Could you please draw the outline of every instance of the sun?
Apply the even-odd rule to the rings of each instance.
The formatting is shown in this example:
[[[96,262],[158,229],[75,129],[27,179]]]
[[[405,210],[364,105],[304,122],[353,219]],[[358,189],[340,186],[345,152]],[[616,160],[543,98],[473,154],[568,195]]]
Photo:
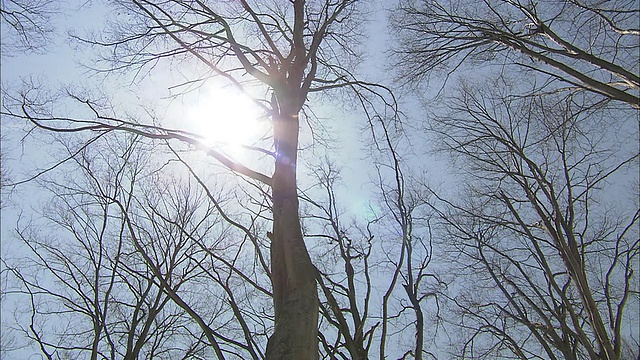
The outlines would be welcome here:
[[[185,114],[190,126],[197,135],[201,137],[206,146],[221,147],[228,151],[235,152],[239,151],[243,145],[251,145],[261,135],[262,125],[260,120],[262,116],[262,111],[248,96],[233,88],[210,88],[200,93],[194,106],[189,106]]]

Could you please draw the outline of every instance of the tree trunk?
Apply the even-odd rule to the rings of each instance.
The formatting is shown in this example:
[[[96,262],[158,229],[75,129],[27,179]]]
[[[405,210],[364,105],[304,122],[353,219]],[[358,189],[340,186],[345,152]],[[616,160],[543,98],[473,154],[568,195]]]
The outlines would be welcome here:
[[[273,119],[274,139],[277,157],[272,182],[273,212],[273,230],[271,236],[271,276],[275,313],[275,329],[267,344],[266,358],[270,360],[295,360],[318,359],[318,340],[317,336],[318,312],[318,298],[315,277],[315,269],[312,264],[303,239],[298,211],[299,207],[296,182],[297,152],[299,124],[297,106],[289,106],[281,101]],[[284,97],[288,103],[292,100]]]

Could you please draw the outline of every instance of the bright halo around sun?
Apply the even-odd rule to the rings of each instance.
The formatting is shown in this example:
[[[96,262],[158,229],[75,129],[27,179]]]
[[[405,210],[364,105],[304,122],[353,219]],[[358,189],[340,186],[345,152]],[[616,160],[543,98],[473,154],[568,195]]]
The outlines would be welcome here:
[[[262,113],[261,109],[247,96],[239,91],[231,88],[211,88],[200,93],[194,105],[187,108],[186,116],[194,132],[203,138],[203,142],[209,146],[221,147],[227,151],[236,155],[242,150],[242,145],[250,145],[261,135],[261,130],[264,125],[260,120]]]

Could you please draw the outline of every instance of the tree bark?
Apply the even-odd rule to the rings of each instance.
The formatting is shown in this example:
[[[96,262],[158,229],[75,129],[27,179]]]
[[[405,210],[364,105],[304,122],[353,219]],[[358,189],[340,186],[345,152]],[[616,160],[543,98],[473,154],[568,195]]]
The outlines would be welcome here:
[[[319,359],[317,334],[318,314],[318,298],[315,277],[315,269],[312,264],[303,239],[298,211],[299,207],[296,182],[297,152],[299,124],[298,115],[299,110],[290,96],[279,96],[279,109],[273,117],[274,138],[276,153],[275,171],[272,180],[273,218],[273,230],[271,236],[271,275],[275,313],[275,329],[267,344],[266,358],[272,360],[290,360]]]

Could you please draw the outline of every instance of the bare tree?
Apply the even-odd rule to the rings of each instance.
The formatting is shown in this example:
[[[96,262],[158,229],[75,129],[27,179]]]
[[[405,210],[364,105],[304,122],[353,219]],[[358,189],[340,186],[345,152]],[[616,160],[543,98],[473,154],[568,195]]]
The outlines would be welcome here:
[[[16,317],[16,324],[40,349],[41,354],[47,358],[106,358],[111,359],[168,358],[207,356],[212,349],[199,327],[172,299],[179,289],[188,287],[194,292],[194,284],[202,275],[202,255],[206,253],[191,239],[207,235],[210,249],[223,246],[224,236],[217,239],[213,236],[212,207],[202,208],[202,201],[207,199],[190,188],[168,183],[162,197],[151,198],[137,193],[151,184],[140,185],[149,174],[143,165],[148,158],[138,139],[123,149],[116,149],[114,142],[99,151],[84,151],[66,168],[71,170],[65,178],[40,179],[42,187],[53,194],[52,200],[43,212],[44,220],[18,224],[17,236],[29,251],[26,256],[21,251],[5,259],[3,264],[18,284],[9,291],[26,305]],[[129,232],[133,216],[136,220],[134,233]],[[163,184],[162,179],[153,179],[153,185]],[[126,204],[125,214],[117,204]],[[133,236],[139,242],[131,242]]]
[[[382,303],[380,358],[386,358],[385,353],[391,346],[387,343],[394,338],[390,335],[394,328],[414,326],[415,339],[407,350],[401,355],[402,359],[409,358],[422,359],[426,356],[438,358],[426,345],[432,340],[425,338],[425,333],[435,337],[436,323],[427,323],[427,313],[438,306],[432,301],[444,284],[438,275],[433,273],[429,266],[433,259],[433,253],[430,218],[431,214],[427,208],[428,200],[424,194],[424,187],[415,174],[419,171],[407,171],[409,165],[401,151],[404,134],[401,128],[391,126],[382,121],[375,123],[374,135],[377,139],[376,144],[379,151],[379,156],[375,163],[382,206],[387,218],[379,224],[381,233],[399,237],[399,244],[392,241],[387,249],[381,241],[382,250],[389,258],[391,277],[383,292]]]
[[[444,239],[457,250],[449,254],[461,277],[456,277],[446,294],[458,313],[450,325],[461,324],[459,356],[474,358],[592,358],[617,359],[630,356],[627,344],[637,348],[636,315],[631,309],[638,306],[638,290],[632,274],[637,273],[638,235],[638,204],[631,198],[616,195],[615,206],[608,200],[622,188],[637,195],[637,177],[627,174],[638,168],[638,149],[631,144],[637,144],[638,72],[638,19],[640,15],[636,2],[615,1],[595,2],[567,1],[559,2],[495,1],[468,4],[450,1],[403,1],[395,14],[401,41],[395,53],[406,82],[421,85],[426,78],[443,71],[448,75],[465,66],[486,69],[481,73],[466,73],[456,95],[443,94],[447,99],[434,114],[428,126],[446,152],[453,154],[466,188],[461,200],[438,196],[445,225]],[[478,86],[480,76],[486,86]]]
[[[353,217],[346,214],[337,195],[342,171],[335,162],[327,160],[313,173],[318,185],[305,191],[302,198],[307,205],[304,212],[305,236],[318,239],[321,246],[311,250],[319,271],[318,281],[321,291],[321,341],[328,359],[410,358],[423,359],[426,355],[437,359],[436,352],[429,347],[436,332],[427,314],[434,308],[434,300],[443,283],[430,269],[433,252],[430,228],[430,210],[421,190],[424,186],[413,178],[414,172],[406,170],[405,160],[408,155],[400,150],[407,144],[403,131],[383,121],[381,117],[373,117],[370,124],[371,142],[376,146],[369,156],[375,171],[372,180],[373,193],[377,195],[366,215]]]
[[[367,359],[375,337],[375,331],[379,324],[369,325],[371,299],[373,295],[370,264],[372,253],[373,234],[360,232],[356,220],[346,216],[336,197],[336,190],[339,186],[340,178],[340,170],[333,161],[325,159],[324,163],[312,172],[317,182],[317,191],[326,193],[322,196],[312,196],[315,187],[307,189],[300,198],[308,205],[303,211],[304,237],[317,239],[319,246],[311,250],[318,270],[318,282],[320,290],[320,311],[321,315],[320,332],[320,339],[326,358],[333,359],[340,358]]]
[[[353,47],[356,28],[361,24],[357,1],[294,1],[290,3],[250,1],[211,3],[200,1],[160,1],[134,0],[115,2],[119,10],[129,15],[108,27],[101,38],[77,38],[82,42],[107,50],[107,70],[130,69],[145,72],[162,60],[187,59],[196,60],[207,68],[206,76],[189,79],[187,83],[201,82],[208,76],[218,76],[245,92],[263,93],[265,98],[255,99],[271,120],[271,144],[250,148],[269,158],[271,165],[257,170],[232,159],[214,147],[205,149],[208,154],[229,170],[242,176],[257,189],[269,195],[272,229],[267,235],[270,241],[270,276],[272,284],[275,325],[266,350],[266,359],[312,359],[318,357],[318,295],[316,287],[317,272],[309,256],[300,226],[296,171],[300,145],[299,134],[305,114],[303,110],[308,99],[312,94],[340,88],[354,90],[363,94],[386,97],[387,88],[359,81],[352,75],[352,61],[359,56]],[[28,120],[38,128],[62,133],[85,132],[102,135],[113,132],[124,131],[156,140],[162,140],[202,148],[202,141],[197,135],[125,119],[106,112],[85,96],[73,95],[74,99],[85,106],[94,116],[73,118],[39,111],[35,102],[25,93],[17,108],[4,111],[4,115]],[[207,334],[213,335],[195,312],[189,312]],[[395,103],[390,100],[382,105],[390,108],[389,117],[395,116]],[[247,86],[246,74],[258,90]]]
[[[617,111],[613,122],[607,107],[583,108],[564,96],[516,96],[513,84],[503,76],[487,87],[464,83],[457,96],[446,104],[450,110],[435,122],[432,129],[442,140],[443,148],[460,160],[467,178],[467,198],[451,201],[440,198],[449,208],[441,214],[446,223],[447,239],[456,249],[450,259],[459,266],[457,271],[468,283],[458,282],[447,295],[458,312],[462,336],[457,340],[463,345],[459,352],[463,358],[576,359],[631,359],[638,346],[637,324],[640,295],[636,278],[640,248],[638,229],[640,214],[637,201],[637,182],[638,150],[630,140],[638,137],[637,129],[629,128],[636,110]],[[634,350],[629,354],[629,342]]]
[[[271,314],[263,308],[271,296],[267,283],[268,268],[264,261],[264,214],[249,205],[243,209],[244,217],[230,214],[222,205],[231,195],[221,195],[227,191],[206,183],[195,167],[187,163],[188,153],[176,151],[168,163],[160,168],[134,171],[136,182],[129,178],[136,163],[130,157],[148,155],[141,162],[147,164],[159,147],[143,151],[147,144],[140,138],[134,147],[121,156],[95,144],[77,153],[75,149],[67,149],[73,165],[61,165],[66,176],[45,184],[65,200],[63,206],[46,209],[45,214],[63,214],[74,208],[70,200],[82,194],[74,203],[87,204],[88,194],[110,206],[110,222],[117,224],[117,242],[126,248],[114,252],[114,245],[105,250],[105,258],[121,258],[121,282],[151,286],[148,295],[155,295],[170,303],[163,304],[163,308],[180,307],[184,322],[162,323],[167,327],[152,333],[171,332],[172,339],[179,336],[181,345],[188,340],[200,340],[191,347],[178,347],[165,352],[169,358],[183,353],[185,357],[213,355],[218,358],[264,358],[267,333]],[[304,234],[306,239],[317,239],[317,246],[311,249],[321,290],[320,352],[325,358],[420,357],[431,352],[428,348],[430,328],[423,313],[434,295],[434,284],[426,280],[438,278],[427,272],[432,254],[428,220],[422,218],[425,205],[418,192],[404,189],[404,175],[398,150],[401,134],[386,128],[385,122],[377,119],[374,131],[379,137],[379,154],[375,158],[380,199],[379,210],[364,218],[348,219],[341,213],[337,195],[339,172],[331,161],[314,171],[322,197],[309,190],[302,192]],[[72,356],[84,350],[70,348],[86,341],[73,332],[62,332],[68,344],[66,351],[48,335],[55,316],[39,303],[28,311],[35,311],[44,324],[34,332],[44,337],[42,348],[50,354],[65,354]],[[51,244],[23,235],[26,244],[38,243],[30,249],[38,259],[52,258],[46,249],[60,251],[65,262],[78,268],[64,273],[70,276],[90,272],[81,268],[82,261],[68,255],[71,251],[59,250],[63,237],[57,237],[55,250]],[[175,187],[179,181],[170,175],[181,166],[186,167],[192,179],[206,195],[206,202],[194,195],[199,192],[191,188]],[[100,220],[100,213],[84,212],[81,220],[56,220],[79,232],[88,224]],[[131,330],[126,333],[132,344],[140,344],[136,351],[138,357],[148,356],[147,344],[154,340],[135,337],[144,335]],[[39,281],[47,292],[35,297],[56,297],[62,285]],[[135,304],[113,296],[103,303],[115,302],[126,308],[136,308]],[[103,322],[129,324],[111,310]],[[108,147],[114,147],[119,136],[95,140]],[[227,226],[215,222],[207,226],[203,220],[219,216],[226,220]],[[22,269],[12,266],[12,270],[19,279],[30,278]],[[115,346],[115,356],[134,356],[128,350]],[[260,207],[269,208],[260,197],[249,196],[250,201],[260,203]],[[109,337],[116,338],[120,333],[105,324]],[[116,168],[105,172],[99,165],[103,162]],[[78,181],[70,182],[67,177],[87,178],[88,183]],[[38,267],[45,269],[54,262],[40,261]],[[34,281],[26,281],[22,288],[33,289]],[[141,285],[132,285],[141,294],[147,294]],[[97,240],[80,241],[87,248]],[[62,305],[51,302],[51,312]],[[161,345],[152,356],[162,356]],[[122,195],[111,195],[103,186]],[[407,212],[400,211],[399,204],[405,204]],[[81,312],[82,306],[77,306],[72,313]],[[74,286],[86,286],[87,281],[82,281]],[[239,234],[230,228],[243,229]],[[103,351],[99,356],[110,356]]]
[[[396,18],[402,41],[397,50],[405,79],[418,82],[430,75],[432,70],[443,69],[450,73],[466,60],[477,64],[516,65],[521,71],[532,70],[545,75],[545,84],[537,90],[550,92],[565,88],[571,91],[582,89],[601,95],[605,98],[623,102],[639,109],[640,79],[638,75],[640,29],[637,24],[640,13],[637,2],[624,0],[595,1],[570,0],[558,2],[513,1],[509,0],[489,0],[478,3],[450,1],[410,0],[401,2]]]

